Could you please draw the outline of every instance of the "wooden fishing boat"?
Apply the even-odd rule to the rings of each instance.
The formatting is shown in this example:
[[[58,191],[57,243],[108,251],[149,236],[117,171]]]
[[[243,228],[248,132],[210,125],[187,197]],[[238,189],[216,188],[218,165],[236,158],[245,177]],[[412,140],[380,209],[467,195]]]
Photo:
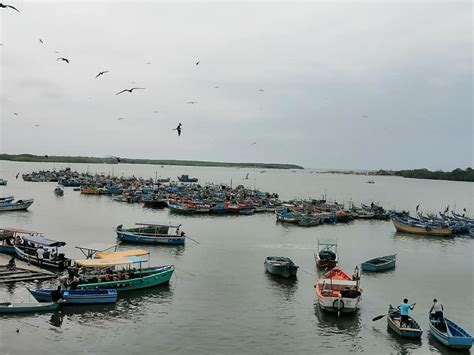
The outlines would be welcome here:
[[[317,280],[314,286],[318,305],[324,310],[332,312],[345,313],[355,312],[357,309],[360,301],[362,290],[359,286],[359,278],[358,271],[355,271],[356,276],[354,278],[350,276],[338,267],[334,267],[323,276]]]
[[[400,323],[401,318],[399,310],[390,306],[387,317],[387,321],[388,327],[400,336],[404,337],[415,338],[421,338],[422,332],[423,332],[418,322],[417,322],[409,315],[409,325],[407,328],[405,325],[401,328]]]
[[[23,260],[29,263],[42,267],[46,267],[64,269],[71,265],[71,259],[66,258],[64,254],[59,252],[59,248],[65,246],[65,242],[48,239],[41,235],[27,235],[25,236],[21,236],[21,243],[15,245],[15,251],[19,259]],[[43,249],[43,256],[41,259],[38,255],[38,250]]]
[[[48,312],[52,312],[58,309],[60,305],[59,303],[37,303],[39,302],[33,303],[20,303],[2,302],[0,305],[0,313],[31,313]]]
[[[320,216],[316,216],[308,215],[309,216],[304,216],[298,221],[298,225],[305,227],[314,226],[316,226],[320,224],[321,222]]]
[[[189,183],[194,182],[198,182],[198,179],[196,178],[190,178],[189,175],[186,175],[184,174],[177,178],[181,182]]]
[[[187,204],[179,203],[175,201],[169,200],[168,202],[168,206],[171,212],[182,214],[193,214],[196,212],[194,206]]]
[[[0,197],[0,204],[13,201],[14,200],[14,196],[8,196],[4,197]]]
[[[164,198],[153,198],[149,199],[143,199],[144,207],[151,208],[163,208],[168,207],[168,200]]]
[[[127,291],[149,288],[168,283],[175,269],[173,265],[160,266],[156,267],[142,267],[142,264],[149,263],[149,252],[142,250],[129,250],[120,252],[95,252],[96,259],[74,260],[75,266],[79,268],[79,282],[77,289],[85,290],[104,289],[116,289],[119,293]]]
[[[98,188],[89,186],[85,186],[81,188],[81,194],[90,195],[99,195],[101,194],[101,190]]]
[[[228,210],[223,203],[215,203],[211,205],[210,209],[210,213],[215,214],[227,214],[228,212]]]
[[[270,256],[265,259],[264,265],[266,270],[271,274],[281,276],[287,278],[296,276],[299,267],[295,265],[291,259],[286,257]]]
[[[42,234],[37,232],[12,228],[0,228],[0,253],[3,253],[12,255],[16,255],[15,244],[22,242],[21,236],[35,235],[41,237],[42,237]]]
[[[54,191],[55,195],[59,196],[63,196],[64,194],[64,190],[60,187],[59,186],[55,188]]]
[[[444,345],[450,348],[457,349],[470,349],[472,346],[473,339],[470,334],[458,325],[449,319],[445,318],[441,321],[435,320],[431,313],[429,318],[430,330],[430,334],[436,339]]]
[[[186,236],[185,233],[179,230],[182,224],[172,225],[159,224],[135,223],[140,227],[134,228],[124,229],[122,224],[116,227],[117,239],[124,241],[135,243],[148,244],[160,244],[185,245]]]
[[[452,236],[452,231],[447,227],[426,224],[422,224],[412,221],[405,221],[393,216],[392,221],[397,231],[400,232],[415,234],[423,235],[448,237]]]
[[[8,181],[0,178],[0,186],[6,186]]]
[[[384,256],[372,259],[365,262],[361,264],[361,269],[365,271],[380,271],[395,268],[396,261],[396,257],[397,253],[392,255]]]
[[[20,200],[14,201],[12,200],[8,201],[0,202],[0,212],[3,211],[13,211],[26,210],[33,204],[34,200],[32,199],[27,199],[25,200]]]
[[[337,245],[337,241],[329,239],[321,239],[323,240],[318,240],[317,251],[314,255],[317,268],[332,268],[337,266],[338,260]]]
[[[288,209],[284,210],[275,211],[276,218],[278,222],[291,223],[297,223],[302,219],[301,214],[289,211]]]
[[[65,290],[61,291],[65,301],[61,305],[84,304],[112,303],[116,303],[117,299],[117,291],[114,289],[98,289],[96,290]],[[53,290],[42,289],[36,290],[27,289],[34,297],[38,302],[51,302],[51,293]]]

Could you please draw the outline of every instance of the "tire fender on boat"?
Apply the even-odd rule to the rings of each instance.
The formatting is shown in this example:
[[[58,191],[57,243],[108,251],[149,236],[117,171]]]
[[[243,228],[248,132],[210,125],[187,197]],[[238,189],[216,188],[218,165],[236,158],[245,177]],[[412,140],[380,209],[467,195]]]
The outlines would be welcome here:
[[[345,308],[344,307],[345,305],[343,300],[341,299],[338,299],[334,300],[333,304],[333,308],[341,310]],[[338,306],[339,304],[339,308]]]

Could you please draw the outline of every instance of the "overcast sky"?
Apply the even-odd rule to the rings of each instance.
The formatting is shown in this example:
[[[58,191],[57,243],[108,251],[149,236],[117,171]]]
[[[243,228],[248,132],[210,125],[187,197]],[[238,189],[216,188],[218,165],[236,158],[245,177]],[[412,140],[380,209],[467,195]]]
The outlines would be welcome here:
[[[472,66],[472,6],[470,2],[394,2],[382,4],[373,2],[319,3],[210,3],[119,2],[113,1],[53,2],[4,0],[20,10],[0,9],[1,33],[1,152],[94,156],[116,155],[120,157],[294,163],[313,168],[395,169],[423,167],[441,169],[472,166],[473,157]],[[129,87],[143,87],[147,89],[119,95],[114,93]],[[179,122],[184,125],[181,138],[172,130]],[[95,80],[95,75],[103,70],[111,71]],[[55,59],[61,56],[70,59],[69,64]]]

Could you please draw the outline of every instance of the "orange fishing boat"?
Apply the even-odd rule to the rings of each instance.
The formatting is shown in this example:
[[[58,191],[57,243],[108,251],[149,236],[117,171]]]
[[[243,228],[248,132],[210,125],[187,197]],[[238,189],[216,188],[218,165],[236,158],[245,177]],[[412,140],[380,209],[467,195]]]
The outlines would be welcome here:
[[[359,286],[359,271],[357,266],[352,277],[338,267],[334,267],[322,277],[317,280],[314,286],[318,304],[323,310],[341,313],[350,313],[356,311],[361,298],[362,289]]]

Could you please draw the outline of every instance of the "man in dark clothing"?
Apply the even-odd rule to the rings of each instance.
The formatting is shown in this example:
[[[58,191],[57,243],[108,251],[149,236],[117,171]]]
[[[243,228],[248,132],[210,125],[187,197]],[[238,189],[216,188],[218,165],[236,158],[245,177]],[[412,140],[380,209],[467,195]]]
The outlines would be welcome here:
[[[52,302],[56,303],[60,300],[64,300],[63,294],[62,294],[61,290],[61,286],[58,286],[57,289],[52,291],[51,294],[51,298]]]

